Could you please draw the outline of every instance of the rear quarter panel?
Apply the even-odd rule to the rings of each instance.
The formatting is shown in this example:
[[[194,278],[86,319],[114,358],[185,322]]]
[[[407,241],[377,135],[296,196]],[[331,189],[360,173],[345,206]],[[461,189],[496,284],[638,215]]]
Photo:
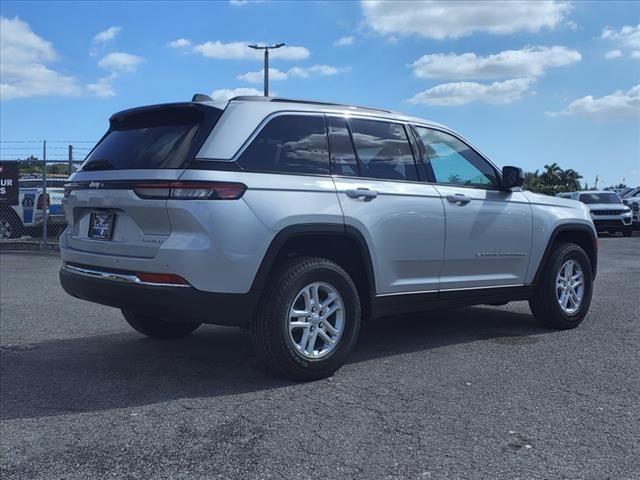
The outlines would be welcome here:
[[[186,170],[180,180],[219,181],[240,182],[248,187],[240,201],[216,201],[190,202],[191,211],[182,210],[178,202],[168,202],[172,228],[171,238],[163,245],[163,250],[174,247],[178,250],[200,251],[200,255],[193,256],[191,272],[201,272],[199,285],[208,291],[242,293],[248,292],[269,247],[277,234],[289,226],[307,224],[343,224],[344,220],[333,181],[329,176],[315,176],[197,170]]]

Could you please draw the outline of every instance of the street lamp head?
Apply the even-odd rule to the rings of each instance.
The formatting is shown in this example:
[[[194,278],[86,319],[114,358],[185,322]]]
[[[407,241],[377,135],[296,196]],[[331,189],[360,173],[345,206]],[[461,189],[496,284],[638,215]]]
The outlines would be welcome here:
[[[256,44],[251,44],[247,47],[258,50],[263,50],[276,49],[286,45],[284,44],[286,43],[277,43],[279,44],[272,45],[268,45],[260,46]]]
[[[269,81],[269,49],[276,49],[284,46],[286,43],[278,43],[273,45],[265,45],[249,44],[248,47],[252,49],[259,50],[264,50],[264,95],[266,98],[269,94],[269,87],[268,89]]]

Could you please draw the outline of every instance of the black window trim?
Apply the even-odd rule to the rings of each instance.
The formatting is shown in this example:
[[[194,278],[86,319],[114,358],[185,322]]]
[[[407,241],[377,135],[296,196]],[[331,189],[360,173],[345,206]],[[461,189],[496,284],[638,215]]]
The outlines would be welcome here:
[[[332,177],[336,177],[361,178],[361,169],[354,143],[350,127],[348,122],[346,116],[329,115],[323,113],[325,121],[325,125],[328,138],[330,165],[330,173]],[[352,148],[356,161],[356,167],[359,173],[355,176],[342,175],[334,172],[333,142],[333,137],[330,130],[330,118],[339,119],[344,121]]]
[[[503,191],[501,170],[483,154],[474,147],[460,135],[450,130],[438,126],[415,123],[409,124],[415,129],[419,127],[437,131],[447,134],[455,138],[461,142],[480,157],[482,159],[493,169],[496,175],[497,184],[492,186],[470,185],[464,185],[441,182],[437,182],[432,167],[427,167],[427,171],[431,172],[433,182],[429,182],[435,185],[439,185],[451,187],[476,189],[480,190]],[[417,139],[421,144],[424,150],[424,145],[419,135],[416,129],[415,133]],[[424,162],[426,166],[430,162]]]
[[[204,157],[196,157],[187,168],[206,170],[218,170],[222,164],[230,164],[228,170],[252,173],[321,177],[331,177],[363,180],[450,186],[497,191],[501,191],[502,177],[500,169],[483,154],[457,133],[437,125],[419,123],[409,120],[405,120],[366,115],[348,112],[296,110],[284,110],[271,113],[264,118],[230,159],[216,159]],[[353,141],[349,119],[352,118],[399,124],[404,126],[411,148],[413,146],[408,134],[412,133],[417,144],[424,147],[419,136],[414,128],[418,127],[436,130],[450,135],[462,142],[482,158],[494,169],[499,185],[486,187],[471,185],[446,184],[436,182],[434,175],[424,160],[420,151],[412,151],[418,175],[418,180],[381,179],[381,178],[332,174],[332,157],[330,132],[328,127],[327,116],[345,120],[356,157],[358,168],[360,173],[360,161]],[[237,163],[238,159],[271,119],[282,115],[323,116],[325,124],[329,157],[329,174],[314,174],[293,172],[281,173],[270,171],[263,171],[246,169]],[[424,169],[425,178],[421,179],[421,165]],[[216,165],[209,166],[209,162]]]

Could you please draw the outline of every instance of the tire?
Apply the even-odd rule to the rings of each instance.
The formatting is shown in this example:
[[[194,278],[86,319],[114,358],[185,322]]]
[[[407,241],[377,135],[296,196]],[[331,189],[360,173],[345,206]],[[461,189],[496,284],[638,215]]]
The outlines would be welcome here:
[[[122,310],[123,316],[132,328],[138,332],[148,337],[158,339],[176,339],[185,337],[197,329],[201,325],[200,323],[179,321],[168,321],[152,315],[143,314],[127,310]]]
[[[9,208],[2,208],[0,211],[0,240],[18,238],[22,232],[22,224],[14,210]]]
[[[631,237],[633,233],[633,227],[629,227],[622,231],[623,236],[626,237]]]
[[[357,342],[361,320],[361,306],[356,286],[345,270],[336,263],[322,258],[300,257],[284,263],[271,276],[262,298],[259,310],[251,326],[251,336],[258,355],[271,372],[286,379],[297,381],[310,381],[328,377],[343,365]],[[311,314],[293,317],[296,326],[290,327],[291,315],[293,307],[299,312],[305,311]],[[312,298],[318,299],[325,308],[309,312],[317,304]],[[325,338],[333,339],[334,343],[327,342]],[[331,309],[338,309],[331,314]]]
[[[577,327],[582,321],[588,312],[591,301],[593,289],[593,272],[590,260],[583,249],[579,245],[571,243],[560,243],[554,246],[532,296],[529,301],[530,308],[536,320],[541,324],[547,327],[557,329],[571,329]],[[563,308],[560,303],[563,297],[559,298],[563,287],[557,287],[561,268],[572,260],[582,273],[582,284],[583,288],[580,303],[576,306],[572,299],[567,299],[567,308]],[[575,287],[578,295],[580,287]],[[571,275],[578,271],[572,270]]]

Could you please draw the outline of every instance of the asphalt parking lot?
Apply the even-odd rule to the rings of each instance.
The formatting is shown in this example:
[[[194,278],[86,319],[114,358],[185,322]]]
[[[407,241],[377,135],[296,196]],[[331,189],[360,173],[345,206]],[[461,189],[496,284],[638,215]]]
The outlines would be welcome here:
[[[296,385],[265,376],[252,351],[247,336],[238,329],[204,326],[187,339],[175,342],[151,341],[130,330],[117,310],[69,298],[57,284],[58,257],[32,254],[0,254],[1,374],[0,477],[40,479],[137,478],[302,479],[313,478],[398,479],[640,479],[640,238],[601,238],[600,266],[590,315],[576,331],[546,331],[535,324],[526,303],[519,302],[503,307],[482,307],[385,319],[366,324],[353,359],[330,379]]]

